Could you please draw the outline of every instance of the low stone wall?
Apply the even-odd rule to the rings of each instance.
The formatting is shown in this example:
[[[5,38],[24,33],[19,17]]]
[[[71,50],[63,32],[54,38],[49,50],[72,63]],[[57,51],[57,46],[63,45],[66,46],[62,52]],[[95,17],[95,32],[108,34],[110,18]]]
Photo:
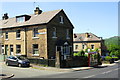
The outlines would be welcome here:
[[[74,57],[70,60],[65,60],[61,61],[62,68],[63,67],[79,67],[88,66],[88,58],[86,57]]]
[[[72,59],[68,60],[62,60],[60,63],[60,68],[74,67],[79,67],[88,66],[88,58],[86,57],[73,57]],[[35,59],[29,58],[30,62],[33,64],[35,64],[45,66],[55,67],[55,61],[57,60],[53,59]]]
[[[44,66],[48,66],[55,67],[55,59],[38,59],[32,58],[28,58],[30,61],[30,63],[40,65]]]

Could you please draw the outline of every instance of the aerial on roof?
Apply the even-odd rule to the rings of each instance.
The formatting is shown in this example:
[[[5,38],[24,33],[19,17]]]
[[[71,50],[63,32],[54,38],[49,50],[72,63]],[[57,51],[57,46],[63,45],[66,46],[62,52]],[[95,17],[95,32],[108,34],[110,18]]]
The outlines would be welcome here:
[[[0,28],[6,28],[17,27],[24,26],[33,25],[40,24],[44,24],[48,23],[51,19],[61,11],[64,9],[58,9],[60,10],[49,11],[40,13],[39,15],[31,14],[33,15],[25,15],[17,16],[12,18],[8,18],[6,19],[0,20]],[[27,20],[26,18],[25,21],[21,22],[17,22],[17,21],[21,21],[23,17],[24,18],[25,17],[23,16],[27,16]]]
[[[102,37],[98,37],[95,35],[91,33],[86,33],[76,34],[75,32],[73,40],[76,41],[101,41],[102,39]]]

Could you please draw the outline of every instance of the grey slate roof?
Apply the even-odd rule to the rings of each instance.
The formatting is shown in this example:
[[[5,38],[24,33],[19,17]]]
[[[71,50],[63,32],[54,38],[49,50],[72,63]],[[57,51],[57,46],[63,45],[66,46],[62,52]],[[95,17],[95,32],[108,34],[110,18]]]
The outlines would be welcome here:
[[[0,28],[8,28],[22,26],[20,27],[25,26],[39,24],[43,24],[47,23],[55,16],[61,11],[63,10],[61,9],[57,10],[44,12],[38,15],[33,15],[35,14],[30,15],[31,17],[29,20],[21,23],[17,23],[16,21],[16,17],[10,18],[9,18],[6,20],[0,20]]]
[[[103,39],[101,37],[97,37],[97,36],[91,33],[87,33],[91,36],[90,37],[86,37],[86,33],[77,34],[79,33],[75,34],[76,36],[76,38],[73,37],[73,41],[101,41]],[[73,34],[73,36],[74,36],[74,35]]]

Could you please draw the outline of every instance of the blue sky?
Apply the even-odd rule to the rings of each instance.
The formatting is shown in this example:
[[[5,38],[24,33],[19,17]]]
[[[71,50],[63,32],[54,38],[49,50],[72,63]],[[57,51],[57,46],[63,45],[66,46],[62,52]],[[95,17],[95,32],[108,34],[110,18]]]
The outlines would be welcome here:
[[[33,12],[35,8],[35,6],[39,6],[43,11],[49,11],[59,9],[64,9],[65,12],[74,26],[74,33],[81,33],[90,32],[95,34],[100,37],[107,38],[115,36],[119,35],[118,34],[118,3],[116,2],[36,2],[35,4],[32,2],[3,2],[2,5],[2,10],[1,17],[4,13],[8,13],[9,17],[14,17],[23,14],[33,14]]]

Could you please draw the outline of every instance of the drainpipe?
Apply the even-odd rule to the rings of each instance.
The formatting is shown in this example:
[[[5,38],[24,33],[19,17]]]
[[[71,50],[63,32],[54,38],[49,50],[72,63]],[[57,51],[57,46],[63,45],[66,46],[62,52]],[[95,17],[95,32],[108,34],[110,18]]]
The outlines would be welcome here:
[[[26,34],[26,28],[24,28],[24,51],[26,57],[27,55],[27,45]]]

